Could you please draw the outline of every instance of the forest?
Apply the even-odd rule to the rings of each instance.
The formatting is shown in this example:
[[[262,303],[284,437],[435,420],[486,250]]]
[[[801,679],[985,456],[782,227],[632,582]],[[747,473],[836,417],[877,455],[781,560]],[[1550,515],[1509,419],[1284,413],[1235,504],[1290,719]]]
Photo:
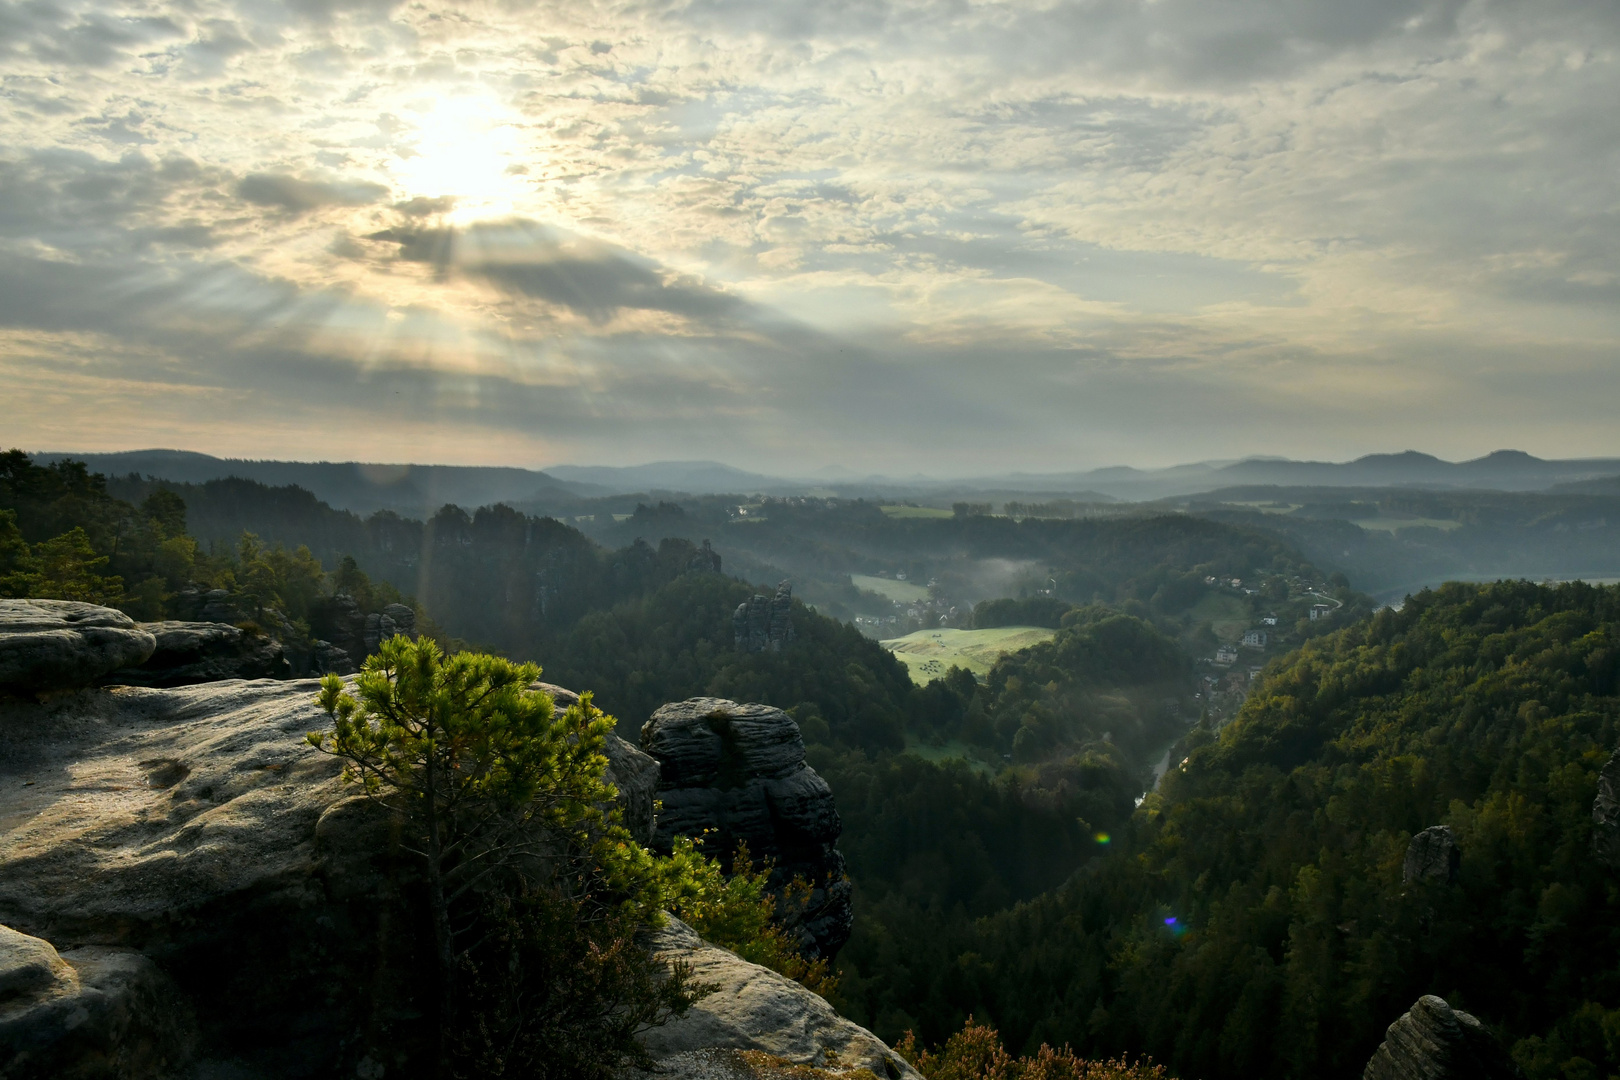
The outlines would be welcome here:
[[[1592,852],[1591,799],[1620,731],[1620,587],[1450,584],[1378,611],[1347,587],[1344,614],[1300,634],[1291,652],[1272,660],[1235,719],[1218,727],[1202,709],[1179,592],[1217,573],[1317,581],[1330,576],[1278,538],[1202,519],[1040,522],[903,521],[850,508],[881,541],[1035,552],[1068,575],[1051,596],[1005,597],[981,606],[986,626],[1026,620],[1056,628],[1052,641],[1002,658],[982,682],[962,670],[917,687],[892,655],[852,627],[794,600],[795,641],[779,652],[736,649],[730,612],[761,587],[726,574],[727,547],[647,531],[605,549],[572,526],[501,507],[442,510],[427,522],[335,511],[299,490],[223,481],[193,486],[109,480],[68,462],[42,467],[15,451],[0,458],[0,595],[54,595],[117,605],[140,618],[182,617],[198,590],[223,591],[247,619],[311,641],[335,596],[415,605],[424,630],[453,651],[469,641],[542,666],[546,680],[591,691],[628,738],[660,703],[705,694],[788,708],[837,800],[856,903],[856,932],[837,960],[836,1004],[885,1039],[939,1046],[975,1017],[1016,1052],[1067,1044],[1086,1057],[1148,1056],[1182,1078],[1357,1076],[1386,1026],[1424,992],[1475,1012],[1505,1040],[1530,1080],[1584,1080],[1620,1072],[1620,888]],[[1411,836],[1437,823],[1452,827],[1462,852],[1454,882],[1402,882],[1402,862]],[[191,530],[200,515],[214,532],[205,544]]]

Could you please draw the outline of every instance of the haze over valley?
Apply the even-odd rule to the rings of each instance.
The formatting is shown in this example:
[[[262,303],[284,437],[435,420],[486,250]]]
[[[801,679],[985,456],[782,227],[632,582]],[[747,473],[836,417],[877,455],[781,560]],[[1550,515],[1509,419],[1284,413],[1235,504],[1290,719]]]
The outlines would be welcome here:
[[[0,0],[0,1080],[1616,1080],[1620,1072],[1620,6],[1612,0],[773,0]]]

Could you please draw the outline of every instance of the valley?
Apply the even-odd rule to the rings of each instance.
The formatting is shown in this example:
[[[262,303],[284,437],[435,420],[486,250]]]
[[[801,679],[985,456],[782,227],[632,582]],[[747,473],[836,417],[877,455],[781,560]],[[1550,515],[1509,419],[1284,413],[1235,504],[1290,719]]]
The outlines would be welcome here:
[[[334,654],[367,656],[385,617],[455,649],[537,660],[552,684],[589,689],[631,744],[662,705],[699,696],[760,703],[784,710],[837,803],[854,918],[831,1001],[885,1040],[945,1041],[972,1016],[991,1018],[1010,1047],[1067,1042],[1089,1054],[1151,1054],[1185,1077],[1354,1075],[1396,1012],[1427,987],[1493,1018],[1531,1080],[1562,1080],[1569,1054],[1609,1062],[1580,1020],[1606,1004],[1607,967],[1573,943],[1615,933],[1601,871],[1582,858],[1597,775],[1620,732],[1613,643],[1620,635],[1614,587],[1511,582],[1418,589],[1384,605],[1361,585],[1408,573],[1485,577],[1446,560],[1483,558],[1529,535],[1514,558],[1614,568],[1608,521],[1584,493],[1360,492],[1334,503],[1315,492],[1251,489],[1053,517],[1054,500],[1024,499],[1011,514],[808,495],[571,494],[577,512],[553,518],[505,504],[445,505],[422,517],[335,508],[302,488],[243,479],[109,477],[10,454],[0,477],[0,588],[113,603],[145,619],[209,617],[271,637],[293,673],[319,672]],[[1398,867],[1409,836],[1440,821],[1456,832],[1464,855],[1455,887],[1402,892]],[[1468,958],[1505,932],[1525,959],[1486,971]],[[1303,1057],[1269,1042],[1275,1009],[1313,1040]],[[1219,1044],[1184,1039],[1167,1015],[1230,1033]],[[1526,909],[1496,900],[1502,883],[1544,899]],[[1520,987],[1566,987],[1532,1003]],[[1565,854],[1526,862],[1526,844]],[[1484,763],[1506,754],[1517,780]],[[746,612],[771,612],[751,637]]]

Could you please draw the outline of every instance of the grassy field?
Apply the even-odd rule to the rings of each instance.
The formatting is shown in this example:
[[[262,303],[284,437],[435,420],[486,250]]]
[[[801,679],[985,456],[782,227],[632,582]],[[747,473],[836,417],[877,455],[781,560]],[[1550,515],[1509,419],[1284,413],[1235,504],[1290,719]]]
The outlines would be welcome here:
[[[927,588],[912,582],[904,582],[886,578],[864,575],[851,575],[851,581],[858,589],[879,594],[893,601],[908,603],[929,599],[929,594]]]
[[[953,511],[948,509],[899,505],[884,505],[879,507],[886,516],[900,518],[953,518]]]
[[[905,664],[914,682],[922,684],[943,676],[951,666],[963,667],[979,676],[986,675],[1000,656],[1052,639],[1055,632],[1050,629],[1035,627],[1002,627],[980,630],[939,629],[918,631],[901,638],[880,642]]]
[[[1381,516],[1377,518],[1357,520],[1352,523],[1365,530],[1379,530],[1393,532],[1400,529],[1416,527],[1429,527],[1447,531],[1461,527],[1461,523],[1455,520],[1422,518],[1418,517],[1405,518],[1385,517]]]

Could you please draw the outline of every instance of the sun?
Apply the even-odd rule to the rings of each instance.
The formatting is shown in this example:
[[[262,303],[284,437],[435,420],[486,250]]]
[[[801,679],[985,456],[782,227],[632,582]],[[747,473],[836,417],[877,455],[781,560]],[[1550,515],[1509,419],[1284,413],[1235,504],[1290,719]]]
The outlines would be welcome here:
[[[454,217],[482,217],[513,212],[528,189],[522,129],[492,96],[442,97],[414,117],[414,132],[399,152],[391,171],[407,198],[452,198],[455,202]]]

